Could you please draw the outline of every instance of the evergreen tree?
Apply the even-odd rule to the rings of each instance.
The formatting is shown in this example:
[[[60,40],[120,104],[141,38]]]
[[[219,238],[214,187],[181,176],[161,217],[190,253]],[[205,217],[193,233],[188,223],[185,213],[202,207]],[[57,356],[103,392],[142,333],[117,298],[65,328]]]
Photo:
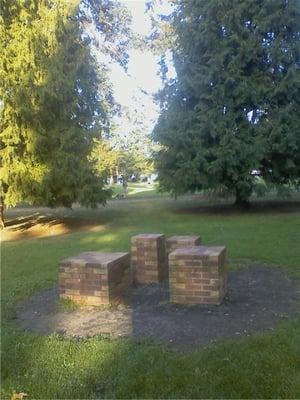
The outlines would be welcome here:
[[[257,170],[266,180],[275,183],[299,182],[300,170],[300,8],[300,0],[178,0],[176,8],[170,19],[176,36],[173,58],[177,74],[176,80],[167,82],[159,97],[161,104],[161,112],[153,137],[163,146],[157,155],[157,165],[161,187],[177,195],[191,190],[202,189],[226,190],[235,194],[237,203],[245,204],[251,195],[254,181],[253,171]]]
[[[96,45],[103,54],[114,58],[123,65],[126,65],[126,34],[129,20],[117,3],[107,0],[100,2],[72,0],[55,0],[47,1],[29,0],[25,2],[20,0],[1,0],[1,27],[0,37],[1,59],[0,73],[1,119],[0,123],[1,131],[0,142],[1,156],[0,167],[1,179],[0,192],[2,211],[4,206],[13,206],[22,201],[37,205],[60,206],[70,207],[75,201],[87,206],[104,204],[110,193],[103,188],[103,181],[94,175],[92,164],[88,160],[92,147],[93,139],[109,128],[109,122],[114,109],[114,105],[107,70],[104,66],[97,63],[91,46]],[[96,28],[88,30],[92,25]]]

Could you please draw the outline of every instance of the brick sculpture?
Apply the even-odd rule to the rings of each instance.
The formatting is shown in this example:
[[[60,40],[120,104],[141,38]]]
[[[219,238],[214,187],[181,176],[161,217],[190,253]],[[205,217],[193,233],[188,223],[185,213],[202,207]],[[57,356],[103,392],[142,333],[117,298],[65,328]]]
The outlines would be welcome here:
[[[166,248],[167,258],[170,253],[179,248],[184,248],[196,246],[200,245],[201,241],[201,240],[200,236],[190,236],[187,235],[183,236],[173,236],[166,239]]]
[[[165,237],[163,234],[142,234],[132,237],[131,242],[131,261],[132,269],[136,283],[145,284],[147,283],[160,282],[168,278],[168,269],[166,256]]]
[[[188,304],[215,304],[219,305],[222,301],[227,291],[227,273],[225,267],[225,263],[226,251],[225,247],[218,247],[196,246],[198,247],[180,248],[169,254],[169,273],[170,295],[170,301],[175,303]]]
[[[118,252],[114,253],[94,252],[85,252],[73,257],[61,261],[59,269],[59,292],[61,298],[68,298],[83,305],[88,305],[97,306],[103,304],[109,304],[118,303],[132,282],[132,276],[130,266],[130,258],[129,253],[124,253]]]

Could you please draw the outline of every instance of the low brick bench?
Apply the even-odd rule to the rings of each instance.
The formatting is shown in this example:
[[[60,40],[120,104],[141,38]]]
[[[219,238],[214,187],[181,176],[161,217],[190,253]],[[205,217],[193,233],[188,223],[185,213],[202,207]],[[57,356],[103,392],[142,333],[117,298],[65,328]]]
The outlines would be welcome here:
[[[73,257],[61,261],[59,268],[59,292],[61,298],[68,298],[83,305],[89,305],[96,306],[104,304],[111,304],[120,302],[123,295],[132,282],[132,276],[130,268],[130,258],[129,253],[125,253],[117,252],[113,253],[97,252],[85,252]]]
[[[156,283],[167,279],[168,275],[168,269],[166,256],[165,237],[163,234],[141,234],[131,238],[131,264],[136,283],[144,284],[149,283]]]
[[[200,245],[201,241],[201,240],[200,236],[186,235],[184,236],[173,236],[166,239],[166,249],[167,257],[168,257],[170,253],[179,248],[184,248],[196,246]]]
[[[169,254],[169,274],[170,296],[170,301],[175,303],[188,304],[220,304],[225,296],[227,289],[227,273],[225,267],[226,247],[218,247],[196,246],[198,247],[180,248]]]

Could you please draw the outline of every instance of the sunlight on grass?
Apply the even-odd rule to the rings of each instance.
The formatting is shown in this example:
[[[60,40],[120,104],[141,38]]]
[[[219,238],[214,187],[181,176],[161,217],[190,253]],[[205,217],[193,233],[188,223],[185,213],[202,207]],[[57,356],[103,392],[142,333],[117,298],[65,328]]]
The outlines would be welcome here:
[[[130,251],[130,239],[132,235],[143,232],[160,232],[168,235],[183,234],[200,234],[204,244],[225,244],[228,251],[228,265],[230,269],[242,268],[253,261],[280,266],[292,276],[300,278],[300,222],[300,212],[250,212],[242,213],[217,211],[209,206],[200,209],[198,200],[189,197],[176,201],[161,198],[118,201],[111,202],[108,207],[95,210],[75,209],[71,212],[72,218],[91,220],[103,227],[101,231],[95,232],[88,230],[55,237],[35,238],[2,243],[2,345],[4,350],[2,358],[2,398],[9,398],[14,391],[28,393],[30,398],[243,398],[297,398],[300,391],[299,367],[300,351],[300,320],[284,322],[273,331],[230,340],[205,346],[196,346],[192,353],[178,353],[166,345],[153,340],[110,340],[102,336],[84,340],[70,340],[56,334],[48,337],[40,337],[21,330],[14,321],[15,303],[30,295],[57,283],[58,264],[61,259],[86,251]],[[55,210],[55,217],[67,212]]]
[[[154,183],[140,182],[142,183],[129,183],[128,186],[127,191],[127,195],[129,199],[134,198],[144,198],[156,196],[162,196],[157,191],[157,185],[158,184]],[[119,195],[123,195],[124,191],[122,185],[118,184],[115,184],[110,187],[113,189],[113,198]]]
[[[60,298],[59,300],[58,307],[60,310],[65,311],[72,311],[77,309],[80,308],[80,305],[72,300],[73,299],[64,298]]]
[[[108,233],[107,234],[97,235],[92,234],[90,235],[85,235],[80,239],[80,243],[84,245],[89,244],[91,244],[94,248],[95,246],[96,245],[100,245],[103,247],[99,247],[99,251],[111,248],[111,246],[116,247],[112,244],[118,239],[119,234]]]

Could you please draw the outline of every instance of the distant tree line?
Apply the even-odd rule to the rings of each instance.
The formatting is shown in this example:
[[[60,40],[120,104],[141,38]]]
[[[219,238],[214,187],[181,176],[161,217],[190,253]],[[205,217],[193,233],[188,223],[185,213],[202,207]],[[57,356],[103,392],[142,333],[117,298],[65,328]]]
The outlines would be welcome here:
[[[101,140],[95,141],[90,159],[93,162],[95,174],[106,181],[108,183],[113,183],[121,174],[127,179],[131,178],[134,175],[137,179],[142,175],[149,175],[153,170],[153,161],[150,156],[145,155],[142,151],[131,145],[128,149],[114,148],[111,142],[102,138]]]

